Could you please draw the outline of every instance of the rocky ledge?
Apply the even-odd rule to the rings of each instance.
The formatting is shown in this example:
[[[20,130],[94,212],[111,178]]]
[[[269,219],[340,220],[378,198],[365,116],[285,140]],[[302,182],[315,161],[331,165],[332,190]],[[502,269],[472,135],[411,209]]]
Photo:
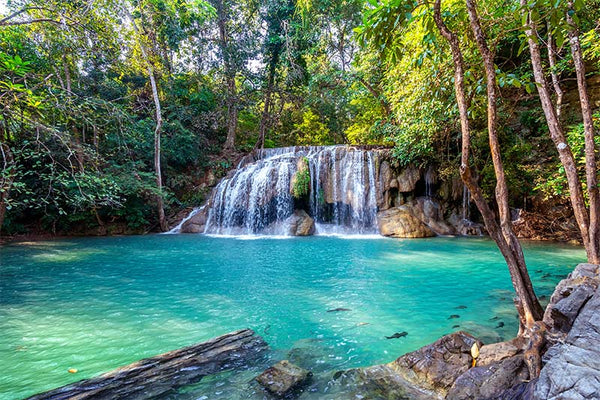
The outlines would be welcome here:
[[[448,335],[429,345],[400,357],[391,363],[347,371],[338,375],[344,379],[351,379],[357,386],[357,396],[364,398],[400,399],[412,400],[433,399],[463,400],[467,399],[512,400],[559,400],[600,399],[600,266],[591,264],[580,264],[567,278],[559,283],[546,310],[544,319],[550,340],[543,358],[543,367],[539,378],[531,381],[523,356],[526,343],[524,339],[516,338],[510,341],[486,345],[466,332],[459,332]]]

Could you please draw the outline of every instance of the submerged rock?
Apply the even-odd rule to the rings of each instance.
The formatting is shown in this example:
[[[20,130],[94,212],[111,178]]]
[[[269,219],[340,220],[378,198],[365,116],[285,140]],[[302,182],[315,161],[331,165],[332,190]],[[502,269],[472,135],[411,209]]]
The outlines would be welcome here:
[[[293,214],[286,220],[286,224],[289,226],[288,231],[289,235],[296,236],[306,236],[313,235],[315,231],[315,226],[314,219],[307,214],[305,210],[295,210]]]
[[[284,396],[288,394],[294,389],[298,388],[307,381],[311,374],[310,372],[297,366],[286,360],[282,360],[266,370],[262,374],[255,378],[258,383],[272,393],[279,396]]]
[[[382,211],[377,214],[377,218],[380,232],[382,235],[400,238],[422,238],[435,236],[434,232],[420,220],[412,214],[406,206],[402,206],[383,211]]]

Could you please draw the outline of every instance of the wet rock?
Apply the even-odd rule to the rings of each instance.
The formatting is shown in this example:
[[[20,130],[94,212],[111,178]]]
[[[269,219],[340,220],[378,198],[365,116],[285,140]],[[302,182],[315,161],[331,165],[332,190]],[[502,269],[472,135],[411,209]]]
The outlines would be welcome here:
[[[289,226],[288,231],[289,235],[294,236],[306,236],[313,235],[315,231],[315,226],[314,219],[307,214],[305,210],[295,210],[293,214],[287,219],[285,223]]]
[[[189,219],[183,223],[180,229],[180,232],[185,233],[199,233],[204,232],[205,226],[207,221],[208,213],[208,207],[201,210]]]
[[[457,378],[469,369],[472,363],[471,348],[474,343],[483,344],[472,336],[462,331],[444,336],[435,342],[410,353],[405,354],[389,364],[366,368],[361,370],[362,378],[366,380],[375,380],[371,383],[385,393],[392,393],[405,391],[427,393],[429,398],[443,398]],[[383,397],[387,398],[405,398],[403,397]]]
[[[379,212],[377,215],[379,229],[382,235],[401,238],[422,238],[435,236],[435,233],[420,220],[413,215],[406,206],[402,206]]]
[[[503,393],[518,384],[525,381],[529,377],[527,367],[521,354],[485,366],[481,366],[472,368],[457,378],[447,395],[446,400],[488,399],[493,398]]]
[[[460,327],[460,325],[456,325],[452,326],[452,329],[455,329]]]
[[[578,399],[597,399],[600,392],[600,348],[598,344],[600,340],[600,290],[597,290],[582,308],[563,344],[557,345],[549,351],[550,356],[542,370],[534,391],[534,398],[539,400]],[[578,270],[570,276],[575,279],[582,276]]]
[[[266,370],[262,374],[255,378],[257,382],[273,394],[280,396],[284,396],[288,394],[293,390],[299,387],[307,381],[310,376],[310,372],[295,365],[286,360],[282,360]]]

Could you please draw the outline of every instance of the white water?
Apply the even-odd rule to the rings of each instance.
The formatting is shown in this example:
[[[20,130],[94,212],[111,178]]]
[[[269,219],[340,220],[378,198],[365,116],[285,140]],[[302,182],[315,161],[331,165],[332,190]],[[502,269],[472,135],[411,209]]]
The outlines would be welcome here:
[[[242,161],[232,175],[223,179],[215,188],[208,203],[208,214],[205,233],[220,235],[285,235],[289,232],[285,220],[291,216],[295,209],[303,206],[316,221],[316,233],[326,235],[377,234],[376,174],[377,154],[373,151],[343,146],[322,147],[291,147],[264,150],[260,159],[253,162]],[[303,158],[307,158],[310,174],[310,192],[306,204],[300,204],[291,194],[292,179],[297,170],[298,162]]]
[[[203,210],[206,206],[204,205],[205,206],[198,207],[193,209],[185,218],[181,220],[179,224],[167,232],[163,233],[166,234],[176,234],[181,233],[181,229],[184,223],[186,222],[194,216],[199,212]]]

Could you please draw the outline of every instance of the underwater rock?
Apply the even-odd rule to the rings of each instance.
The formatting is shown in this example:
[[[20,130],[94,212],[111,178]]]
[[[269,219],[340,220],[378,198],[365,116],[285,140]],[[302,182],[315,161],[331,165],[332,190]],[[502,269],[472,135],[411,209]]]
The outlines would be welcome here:
[[[286,360],[282,360],[266,370],[261,374],[255,378],[258,383],[270,392],[279,396],[284,396],[288,394],[293,390],[305,383],[312,374],[308,371],[297,366]]]
[[[448,319],[456,319],[460,318],[460,315],[454,314],[452,315],[450,315]]]
[[[406,206],[402,206],[379,212],[377,218],[380,232],[382,235],[400,238],[422,238],[435,236],[434,232],[420,220],[412,214]]]
[[[286,220],[286,224],[289,226],[288,231],[289,235],[294,236],[309,236],[314,234],[315,230],[315,226],[314,219],[309,216],[304,210],[295,210],[293,214]]]

